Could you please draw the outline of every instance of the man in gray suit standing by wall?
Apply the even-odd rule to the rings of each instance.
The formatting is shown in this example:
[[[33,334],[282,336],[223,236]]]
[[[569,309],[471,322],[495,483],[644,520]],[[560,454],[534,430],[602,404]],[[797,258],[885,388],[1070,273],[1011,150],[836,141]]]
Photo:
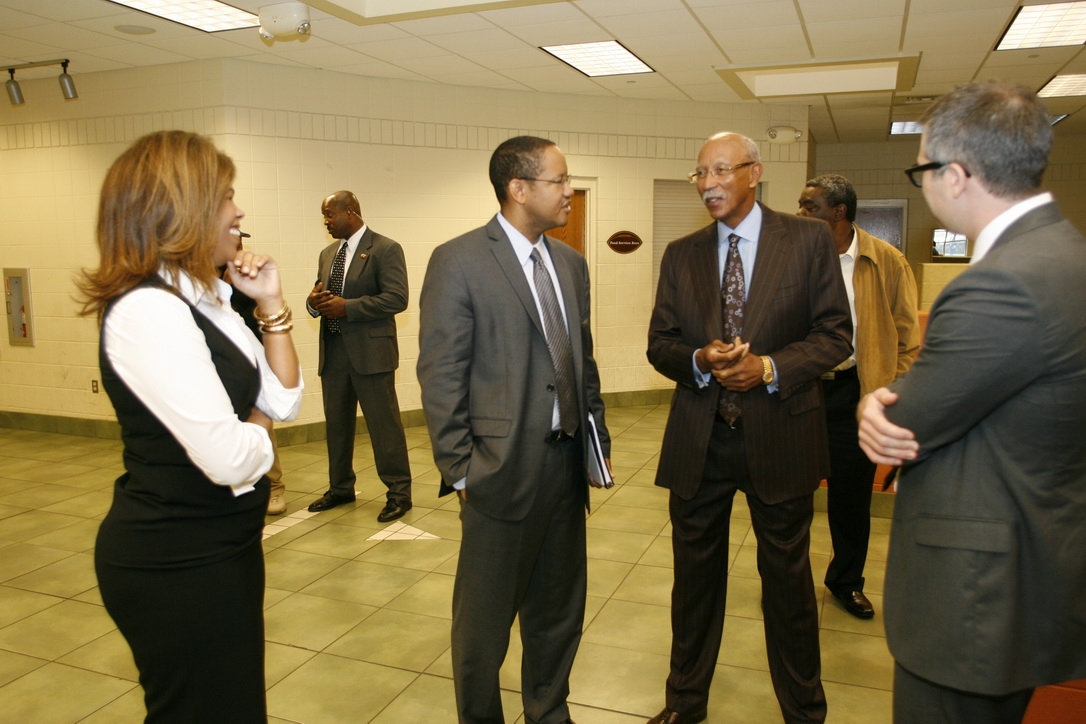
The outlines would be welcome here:
[[[321,377],[329,462],[329,490],[309,506],[309,512],[321,512],[355,500],[356,475],[353,466],[357,406],[361,406],[373,448],[378,475],[387,488],[386,503],[376,519],[383,523],[402,517],[411,507],[411,476],[405,437],[395,387],[395,373],[399,360],[395,315],[406,308],[409,291],[404,253],[399,243],[372,230],[363,222],[357,197],[349,191],[339,191],[325,198],[321,208],[326,229],[337,242],[325,247],[320,254],[318,280],[307,300],[307,308],[313,316],[321,315],[318,373]]]
[[[525,721],[534,724],[569,723],[569,675],[580,640],[586,597],[585,509],[588,501],[587,444],[593,419],[606,457],[610,455],[597,367],[592,355],[588,271],[584,256],[543,232],[567,223],[573,191],[564,155],[552,142],[536,137],[516,137],[503,142],[492,154],[489,174],[502,210],[489,223],[437,248],[430,259],[421,294],[418,374],[435,460],[442,476],[442,495],[457,491],[461,501],[462,539],[453,595],[452,660],[459,722],[470,724],[499,724],[503,721],[498,672],[505,657],[513,618],[519,614],[523,655],[521,682]]]
[[[924,116],[917,166],[905,171],[941,222],[975,242],[970,268],[946,286],[932,307],[923,349],[912,369],[901,379],[866,396],[860,403],[860,442],[875,462],[905,465],[898,483],[886,576],[885,611],[888,645],[895,659],[894,716],[895,724],[1000,723],[1021,722],[1035,686],[1086,677],[1086,295],[1086,240],[1062,216],[1051,196],[1040,189],[1053,137],[1046,110],[1029,88],[993,81],[962,86],[936,101]]]
[[[745,493],[757,541],[767,652],[775,693],[787,722],[821,722],[827,713],[820,673],[818,613],[809,556],[814,491],[828,472],[828,448],[820,376],[848,358],[852,350],[849,306],[831,231],[825,223],[774,212],[754,200],[762,169],[757,144],[743,135],[722,132],[704,143],[690,178],[714,220],[712,225],[669,244],[662,259],[656,301],[649,327],[648,359],[656,369],[677,383],[663,441],[655,484],[668,488],[674,563],[671,665],[664,708],[649,724],[694,724],[704,720],[724,625],[729,555],[729,524],[735,492]]]

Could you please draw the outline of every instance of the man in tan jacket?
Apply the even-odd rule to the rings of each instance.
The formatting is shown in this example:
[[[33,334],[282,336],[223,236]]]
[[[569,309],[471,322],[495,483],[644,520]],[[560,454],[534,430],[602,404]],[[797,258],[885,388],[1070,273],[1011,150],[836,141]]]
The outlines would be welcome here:
[[[917,315],[917,288],[911,268],[901,251],[854,225],[858,199],[851,183],[841,175],[827,174],[808,180],[799,200],[798,215],[821,219],[829,223],[834,235],[850,305],[854,330],[854,355],[822,378],[830,449],[828,516],[834,555],[826,572],[825,585],[849,614],[864,619],[872,618],[875,610],[863,591],[865,566],[870,533],[870,508],[876,463],[870,462],[858,445],[855,410],[861,396],[886,385],[909,369],[919,348],[920,338]]]

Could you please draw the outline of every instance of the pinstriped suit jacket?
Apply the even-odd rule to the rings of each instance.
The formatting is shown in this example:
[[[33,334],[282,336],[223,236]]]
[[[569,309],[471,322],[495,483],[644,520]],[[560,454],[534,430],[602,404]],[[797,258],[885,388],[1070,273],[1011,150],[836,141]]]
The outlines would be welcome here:
[[[761,385],[739,395],[747,457],[754,489],[760,500],[771,505],[811,493],[830,469],[819,376],[850,356],[852,329],[848,301],[831,232],[826,222],[777,213],[763,206],[763,223],[746,305],[743,338],[754,355],[769,355],[776,365],[778,392],[771,394]],[[656,303],[650,320],[648,358],[656,369],[677,383],[665,432],[656,483],[689,500],[699,488],[721,387],[715,383],[700,389],[693,375],[693,351],[724,335],[719,285],[717,222],[668,245],[662,260]]]

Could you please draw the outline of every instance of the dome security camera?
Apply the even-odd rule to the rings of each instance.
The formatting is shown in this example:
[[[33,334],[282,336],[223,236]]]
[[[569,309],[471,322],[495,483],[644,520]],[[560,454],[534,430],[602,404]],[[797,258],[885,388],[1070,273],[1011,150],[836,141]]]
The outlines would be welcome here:
[[[259,8],[260,27],[258,31],[262,38],[269,41],[281,36],[299,35],[306,36],[310,34],[309,10],[308,6],[301,2],[285,2]]]

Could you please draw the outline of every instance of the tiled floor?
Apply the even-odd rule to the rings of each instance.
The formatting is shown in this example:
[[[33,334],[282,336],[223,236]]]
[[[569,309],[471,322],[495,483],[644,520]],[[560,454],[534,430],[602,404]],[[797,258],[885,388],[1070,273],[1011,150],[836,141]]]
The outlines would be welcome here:
[[[272,722],[405,724],[455,722],[449,650],[450,600],[460,533],[456,500],[437,497],[437,477],[424,428],[407,430],[415,481],[413,510],[391,527],[376,523],[385,490],[375,478],[368,438],[358,438],[359,502],[312,516],[304,508],[327,485],[323,442],[283,448],[289,504],[287,515],[270,519],[265,542],[267,569],[266,615],[268,704]],[[143,721],[142,696],[128,649],[101,605],[92,566],[92,548],[98,522],[110,505],[111,484],[120,469],[119,442],[0,428],[0,719],[21,724],[122,723]],[[581,724],[641,724],[662,707],[669,648],[670,535],[666,492],[652,484],[667,406],[608,409],[617,484],[611,491],[593,491],[593,511],[588,520],[589,592],[585,633],[571,681],[571,715]],[[812,537],[812,559],[821,607],[822,667],[831,724],[890,722],[892,666],[881,621],[881,594],[889,520],[874,518],[867,590],[879,614],[869,622],[849,617],[819,585],[829,560],[830,542],[824,514],[816,514]],[[753,537],[745,503],[737,497],[732,532],[733,558],[725,634],[709,706],[711,724],[781,722],[765,660]],[[505,710],[509,724],[523,722],[519,701],[519,642],[516,636],[503,672]]]

